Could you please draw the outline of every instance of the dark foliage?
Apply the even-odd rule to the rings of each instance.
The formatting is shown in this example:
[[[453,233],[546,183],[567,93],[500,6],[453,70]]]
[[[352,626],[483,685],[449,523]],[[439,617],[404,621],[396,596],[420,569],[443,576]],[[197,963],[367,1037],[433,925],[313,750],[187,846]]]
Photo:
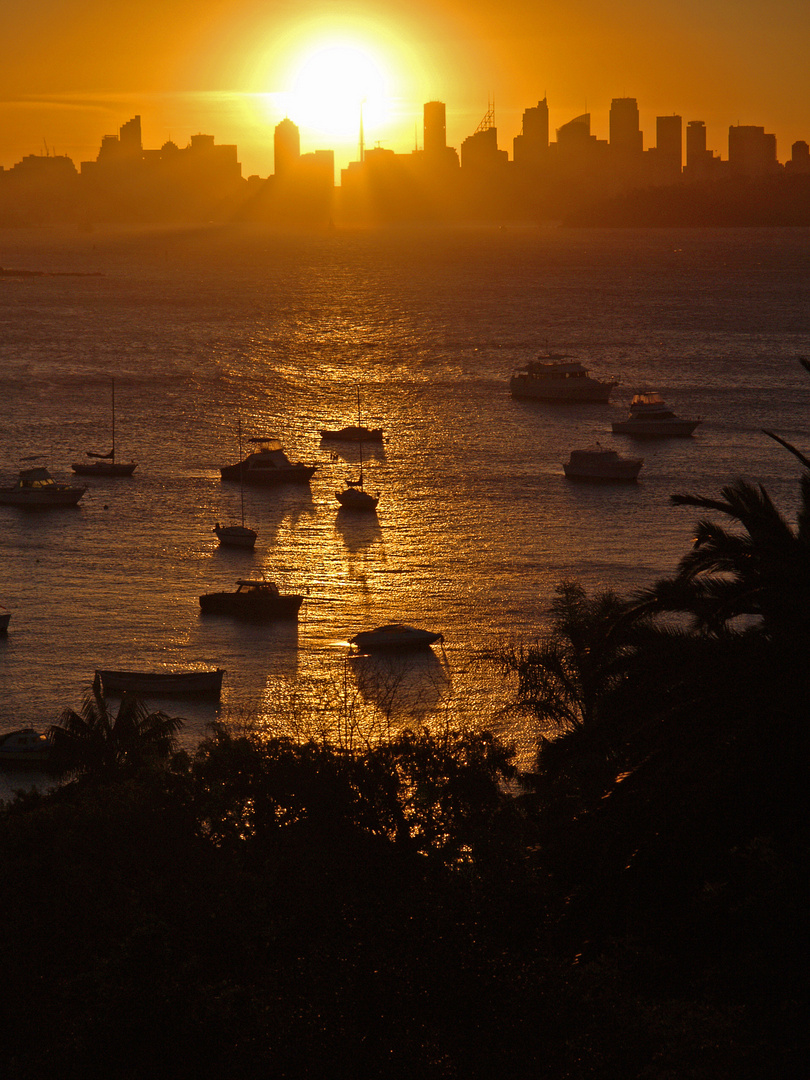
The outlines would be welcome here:
[[[806,996],[803,889],[807,873],[807,717],[810,692],[805,508],[794,533],[761,490],[734,484],[717,500],[682,500],[736,518],[742,537],[702,523],[699,548],[685,557],[672,580],[627,603],[609,593],[590,598],[578,584],[560,586],[547,638],[499,660],[518,681],[518,705],[544,725],[534,774],[517,778],[510,750],[488,734],[407,732],[358,751],[215,729],[192,760],[171,754],[174,724],[129,705],[113,718],[95,694],[61,725],[73,740],[63,762],[77,778],[47,794],[24,794],[0,808],[0,946],[4,1067],[13,1080],[53,1077],[342,1079],[517,1080],[739,1080],[802,1076]]]

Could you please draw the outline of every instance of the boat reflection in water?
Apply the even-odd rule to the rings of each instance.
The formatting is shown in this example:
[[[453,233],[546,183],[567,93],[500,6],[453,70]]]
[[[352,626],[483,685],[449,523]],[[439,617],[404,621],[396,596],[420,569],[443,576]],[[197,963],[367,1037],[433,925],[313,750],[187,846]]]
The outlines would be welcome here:
[[[451,695],[452,683],[447,663],[427,648],[406,652],[392,651],[351,654],[349,660],[359,692],[365,701],[375,706],[388,720],[405,721],[422,721],[430,714],[436,712]]]
[[[382,540],[382,531],[378,516],[374,513],[358,514],[342,507],[337,512],[335,520],[336,528],[346,549],[350,552],[357,552],[370,547]]]

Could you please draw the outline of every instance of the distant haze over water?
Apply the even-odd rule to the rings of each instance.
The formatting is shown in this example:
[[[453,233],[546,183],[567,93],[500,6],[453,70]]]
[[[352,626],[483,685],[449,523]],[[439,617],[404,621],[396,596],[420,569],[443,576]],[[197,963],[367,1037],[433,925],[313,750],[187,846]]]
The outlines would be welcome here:
[[[490,724],[527,745],[531,736],[497,714],[506,692],[475,660],[482,649],[537,635],[556,583],[569,579],[626,593],[670,572],[688,549],[698,514],[667,503],[673,491],[713,495],[737,476],[761,482],[792,518],[800,470],[796,460],[760,432],[768,427],[810,452],[810,380],[796,360],[810,354],[810,236],[806,230],[623,231],[520,228],[278,234],[251,227],[131,230],[6,230],[0,237],[0,265],[61,275],[0,279],[3,438],[0,483],[11,484],[29,459],[64,480],[84,451],[110,448],[110,376],[116,376],[117,455],[140,462],[132,480],[94,480],[78,509],[32,514],[0,506],[0,602],[13,611],[9,634],[0,641],[0,730],[54,723],[64,706],[78,706],[96,668],[226,667],[222,706],[159,705],[190,720],[185,741],[196,744],[209,720],[259,717],[274,731],[327,730],[345,740],[392,725],[465,721]],[[254,554],[218,549],[212,524],[239,520],[239,486],[220,481],[219,466],[238,460],[237,417],[246,436],[278,433],[292,459],[319,463],[311,488],[246,489],[244,515],[259,536]],[[610,404],[567,407],[512,400],[507,385],[512,369],[547,349],[576,355],[596,374],[620,379]],[[251,626],[199,615],[199,593],[235,587],[237,577],[261,572],[307,597],[297,627]],[[360,630],[400,619],[445,634],[445,653],[384,677],[346,659],[348,637]],[[358,467],[358,448],[321,444],[318,429],[355,423],[358,383],[363,423],[386,430],[384,448],[364,447],[367,487],[381,496],[377,519],[340,519],[334,493]],[[633,392],[657,388],[679,415],[704,418],[694,438],[642,444],[611,434],[610,421],[624,417]],[[596,443],[646,458],[638,486],[593,488],[566,482],[561,468],[570,451]]]

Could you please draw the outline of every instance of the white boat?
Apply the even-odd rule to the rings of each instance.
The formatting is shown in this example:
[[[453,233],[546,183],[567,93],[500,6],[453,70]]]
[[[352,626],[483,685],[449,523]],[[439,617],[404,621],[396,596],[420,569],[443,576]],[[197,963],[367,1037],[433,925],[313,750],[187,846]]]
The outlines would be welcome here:
[[[643,458],[626,458],[615,451],[598,447],[571,451],[569,459],[563,466],[565,474],[569,479],[596,482],[631,482],[636,481],[643,464]]]
[[[258,445],[259,449],[233,465],[225,466],[220,469],[222,479],[254,485],[277,485],[285,483],[308,483],[318,466],[295,462],[291,462],[284,451],[281,441],[276,436],[263,436],[247,440]]]
[[[404,624],[385,624],[372,630],[359,632],[350,639],[350,644],[354,645],[358,652],[364,653],[377,651],[423,649],[437,642],[443,642],[443,635]]]
[[[220,545],[245,549],[254,549],[258,533],[245,525],[244,502],[244,484],[240,475],[240,491],[241,525],[222,526],[217,521],[213,529],[219,540]],[[239,457],[241,462],[242,454],[241,420],[238,421],[238,429]]]
[[[123,670],[97,669],[95,674],[105,694],[130,692],[142,695],[167,696],[220,696],[223,677],[226,672],[222,669],[163,671],[156,672]]]
[[[17,483],[12,487],[0,487],[0,504],[36,508],[75,506],[86,492],[86,486],[74,487],[56,482],[45,467],[36,467],[20,471]]]
[[[131,476],[138,464],[132,461],[124,462],[116,462],[115,439],[115,382],[114,377],[111,381],[112,385],[112,447],[110,453],[102,454],[91,451],[87,451],[87,457],[93,461],[73,463],[72,468],[76,474],[100,477],[108,477]]]
[[[512,396],[518,398],[565,402],[607,402],[614,387],[618,384],[616,380],[598,380],[590,376],[586,367],[574,358],[561,354],[550,354],[546,353],[515,371],[510,380],[510,389]]]
[[[47,734],[38,732],[30,728],[13,731],[0,736],[0,763],[15,764],[41,764],[47,762],[50,756],[52,743]]]
[[[672,410],[667,407],[660,394],[653,392],[642,392],[634,395],[631,401],[629,415],[627,420],[612,422],[613,433],[626,434],[642,437],[687,437],[692,435],[700,420],[685,420],[678,417]]]

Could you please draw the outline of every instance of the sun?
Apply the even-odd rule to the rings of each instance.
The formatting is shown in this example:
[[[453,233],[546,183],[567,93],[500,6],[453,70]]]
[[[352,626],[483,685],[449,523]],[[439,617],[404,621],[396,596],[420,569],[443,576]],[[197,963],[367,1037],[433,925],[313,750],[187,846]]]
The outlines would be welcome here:
[[[331,40],[304,50],[291,65],[289,89],[284,95],[288,117],[314,134],[336,138],[356,137],[359,130],[361,111],[364,125],[369,129],[383,127],[389,118],[392,94],[390,68],[378,53],[369,46],[346,40]]]

